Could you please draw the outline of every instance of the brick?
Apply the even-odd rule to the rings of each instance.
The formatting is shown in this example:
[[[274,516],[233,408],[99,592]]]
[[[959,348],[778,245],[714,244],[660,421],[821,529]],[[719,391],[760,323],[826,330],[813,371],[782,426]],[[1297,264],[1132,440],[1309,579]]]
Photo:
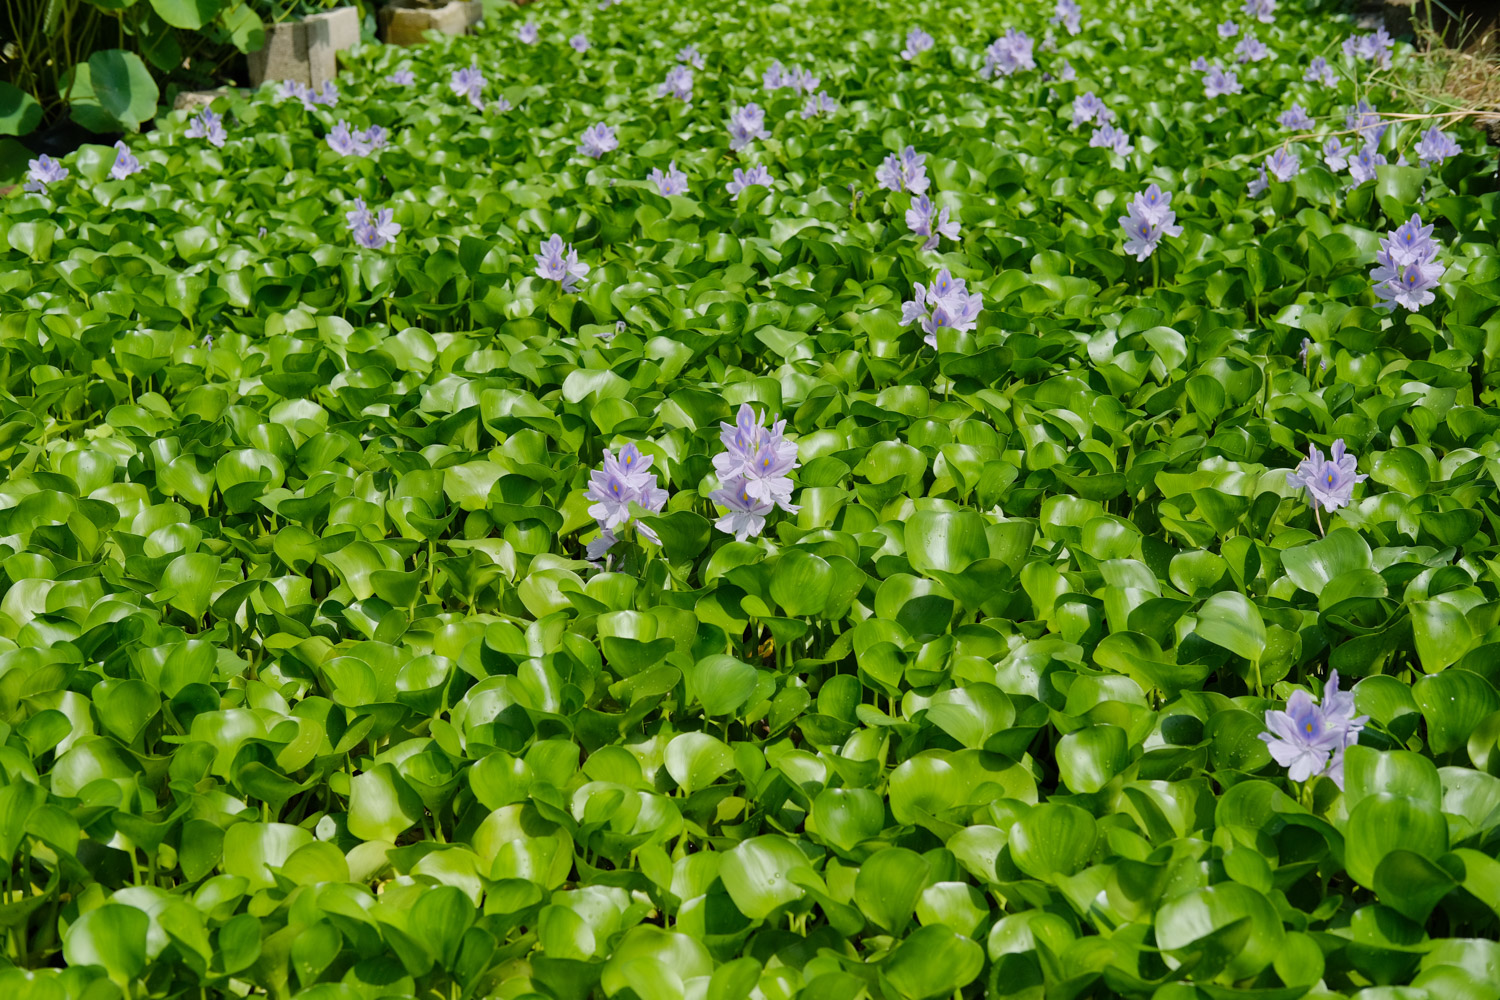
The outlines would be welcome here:
[[[482,17],[482,3],[478,0],[454,0],[445,6],[434,8],[422,8],[399,2],[380,8],[379,17],[383,38],[388,44],[408,46],[422,43],[425,31],[434,30],[451,35],[462,35]]]

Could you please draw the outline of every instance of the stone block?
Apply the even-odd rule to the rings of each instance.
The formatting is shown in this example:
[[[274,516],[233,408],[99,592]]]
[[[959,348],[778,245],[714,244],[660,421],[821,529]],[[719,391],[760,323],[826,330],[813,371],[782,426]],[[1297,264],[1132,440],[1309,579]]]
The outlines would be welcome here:
[[[337,76],[336,52],[355,46],[360,40],[359,15],[354,7],[342,7],[300,19],[266,26],[266,41],[261,49],[248,55],[250,82],[257,87],[267,80],[275,82],[290,80],[318,89]]]
[[[202,91],[182,91],[176,95],[173,105],[173,110],[188,110],[195,111],[209,106],[216,98],[234,93],[234,88],[222,87],[217,89]]]
[[[436,8],[415,6],[411,0],[399,0],[382,8],[378,14],[383,40],[389,44],[408,46],[423,43],[425,31],[435,31],[451,35],[462,35],[482,18],[482,0],[457,0]]]

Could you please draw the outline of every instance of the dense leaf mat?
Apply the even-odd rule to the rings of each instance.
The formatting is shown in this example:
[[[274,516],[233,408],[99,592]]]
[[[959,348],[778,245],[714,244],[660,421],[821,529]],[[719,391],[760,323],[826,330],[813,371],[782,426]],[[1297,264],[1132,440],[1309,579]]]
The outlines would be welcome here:
[[[507,997],[743,1000],[965,997],[1499,998],[1500,650],[1495,170],[1473,133],[1451,132],[1470,151],[1424,166],[1414,151],[1423,123],[1388,119],[1372,180],[1326,169],[1320,146],[1359,99],[1386,114],[1424,111],[1403,86],[1411,49],[1397,44],[1392,68],[1340,48],[1352,26],[1329,13],[1279,9],[1263,24],[1222,3],[1096,4],[1073,36],[1040,5],[632,1],[509,11],[475,38],[356,53],[335,106],[264,92],[217,102],[224,134],[180,111],[128,144],[143,169],[115,180],[116,150],[87,147],[0,210],[0,547],[0,758],[5,947],[7,997]],[[715,528],[720,427],[747,401],[797,445],[794,502],[741,542]],[[1302,690],[1333,704],[1333,669],[1368,722],[1336,774],[1293,783],[1262,740],[1267,715]],[[1416,211],[1431,225],[1445,271],[1430,305],[1382,312],[1368,276],[1381,238]],[[590,564],[589,470],[633,442],[650,458],[666,507],[636,504],[609,555]],[[1341,439],[1365,477],[1344,509],[1316,512],[1286,472]],[[909,145],[960,232],[926,251],[904,221],[913,193],[882,188]],[[984,303],[971,330],[903,325],[902,304],[945,267]],[[1177,226],[1144,261],[1123,251],[1126,202],[1153,182],[1172,195]],[[573,295],[536,273],[534,256],[554,233],[590,267]],[[1133,151],[1098,148],[1072,114],[1093,93]],[[1251,195],[1266,157],[1295,137],[1301,172]],[[703,55],[684,100],[658,90],[688,43]],[[1242,92],[1207,98],[1197,57],[1236,73]],[[646,175],[676,163],[687,193],[663,198]],[[384,151],[337,153],[374,124],[389,131]],[[1295,101],[1314,119],[1313,139],[1277,123]],[[766,91],[773,57],[801,84]],[[1252,28],[1269,58],[1233,61]],[[1304,78],[1317,55],[1333,68],[1329,87]],[[828,100],[804,118],[806,73]]]

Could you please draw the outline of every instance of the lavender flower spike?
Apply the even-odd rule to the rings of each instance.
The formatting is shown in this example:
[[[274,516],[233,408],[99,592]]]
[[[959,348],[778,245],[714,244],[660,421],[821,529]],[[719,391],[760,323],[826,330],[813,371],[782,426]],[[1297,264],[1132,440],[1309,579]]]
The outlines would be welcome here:
[[[759,537],[764,529],[766,518],[775,508],[774,504],[752,498],[748,492],[748,481],[743,477],[735,477],[728,481],[724,487],[709,494],[709,500],[727,509],[715,523],[715,527],[720,531],[734,536],[737,541],[744,541],[752,537]]]
[[[661,511],[668,498],[667,491],[656,486],[656,474],[647,472],[653,459],[643,455],[633,443],[623,448],[618,458],[610,450],[605,450],[601,469],[592,471],[585,497],[593,502],[589,508],[589,515],[595,518],[601,530],[600,538],[588,545],[588,559],[600,559],[618,540],[615,531],[631,521],[630,504],[634,503],[652,512]],[[637,534],[659,545],[659,538],[645,526],[637,524]]]
[[[1237,23],[1231,20],[1217,24],[1217,32],[1220,39],[1227,39],[1236,36],[1239,32],[1239,27]]]
[[[838,110],[839,104],[828,96],[827,91],[820,91],[815,95],[807,98],[801,113],[802,119],[808,119],[832,113]]]
[[[370,150],[367,144],[360,139],[356,134],[352,133],[348,121],[341,120],[329,132],[326,137],[327,144],[335,152],[342,156],[354,155],[359,156],[366,156]]]
[[[1423,134],[1414,148],[1423,166],[1440,166],[1446,159],[1460,154],[1462,150],[1453,139],[1438,126],[1434,125]]]
[[[741,489],[749,499],[779,507],[789,513],[796,513],[800,508],[790,503],[793,484],[788,474],[798,466],[796,443],[784,440],[785,419],[775,421],[769,428],[764,425],[766,414],[757,414],[749,404],[742,404],[733,425],[721,422],[721,440],[727,450],[714,457],[713,464],[720,481],[727,487],[736,480],[742,480]]]
[[[1245,35],[1233,50],[1237,61],[1244,64],[1269,58],[1270,54],[1269,50],[1258,38],[1252,30]]]
[[[680,63],[686,64],[698,69],[703,69],[705,65],[704,58],[694,44],[690,44],[681,49],[677,54],[677,58]]]
[[[23,189],[33,193],[45,193],[49,184],[64,180],[70,172],[61,162],[45,154],[41,154],[38,158],[29,161],[28,180]]]
[[[617,148],[618,142],[613,128],[600,121],[582,133],[579,149],[582,154],[597,160],[601,158],[604,154]]]
[[[1286,474],[1289,487],[1305,487],[1313,507],[1332,512],[1351,503],[1353,486],[1368,477],[1357,473],[1356,457],[1346,454],[1343,438],[1333,443],[1329,459],[1325,460],[1316,445],[1309,445],[1309,457],[1301,462],[1294,471]]]
[[[944,269],[938,273],[929,287],[915,282],[914,299],[903,303],[902,325],[918,323],[925,333],[924,343],[936,350],[938,330],[951,329],[963,332],[972,331],[977,324],[977,317],[983,306],[982,294],[968,292],[963,278],[953,278],[948,270]]]
[[[1072,125],[1075,129],[1088,122],[1092,121],[1102,126],[1108,124],[1114,120],[1115,114],[1091,91],[1075,99],[1072,108]]]
[[[756,103],[751,103],[741,108],[732,108],[729,122],[730,150],[738,151],[758,139],[770,138],[770,133],[764,129],[764,111]]]
[[[918,154],[912,146],[906,146],[899,155],[893,153],[888,155],[876,172],[876,180],[882,187],[892,191],[909,191],[915,194],[924,194],[930,183],[925,171],[925,154]]]
[[[395,85],[404,86],[409,86],[415,82],[415,78],[412,70],[408,67],[403,67],[385,77],[388,82]]]
[[[1021,70],[1035,69],[1033,40],[1024,33],[1008,27],[1005,35],[991,43],[985,50],[985,61],[979,75],[986,80],[998,73],[1007,77]]]
[[[1121,156],[1127,156],[1135,149],[1127,133],[1109,124],[1096,129],[1090,140],[1089,147],[1106,148]]]
[[[541,246],[541,252],[533,256],[538,265],[536,274],[543,279],[558,281],[562,292],[568,294],[577,290],[579,280],[588,274],[591,266],[578,260],[576,250],[570,245],[565,245],[561,237],[555,233]]]
[[[1300,163],[1298,154],[1286,147],[1281,147],[1265,158],[1265,169],[1279,181],[1284,182],[1289,181],[1300,172]]]
[[[1299,690],[1288,700],[1286,711],[1267,710],[1265,720],[1268,732],[1260,734],[1276,762],[1289,769],[1289,778],[1300,783],[1316,776],[1328,776],[1341,790],[1344,786],[1344,754],[1348,747],[1355,746],[1369,716],[1357,716],[1353,693],[1339,691],[1338,671],[1332,671],[1324,688],[1321,705],[1315,703],[1307,692]]]
[[[537,44],[539,37],[539,30],[537,24],[533,21],[528,21],[522,25],[518,30],[518,40],[524,44],[531,45]]]
[[[692,68],[684,65],[676,65],[669,70],[663,83],[658,86],[658,96],[664,98],[669,96],[674,97],[686,103],[690,103],[693,97],[694,73]]]
[[[1337,80],[1335,72],[1323,56],[1316,56],[1310,63],[1304,74],[1304,81],[1319,84],[1325,87],[1335,86]]]
[[[1226,71],[1219,66],[1215,65],[1210,67],[1204,78],[1205,97],[1209,99],[1221,96],[1241,93],[1243,89],[1237,78],[1237,74],[1231,71]]]
[[[217,148],[223,147],[227,138],[220,115],[210,109],[204,108],[200,114],[191,119],[189,126],[184,135],[190,138],[203,138]]]
[[[1054,15],[1049,19],[1049,23],[1056,25],[1061,24],[1070,35],[1077,35],[1081,29],[1081,9],[1075,0],[1057,0]]]
[[[580,53],[587,51],[590,47],[590,42],[586,35],[582,33],[578,33],[571,37],[568,43],[571,48]]]
[[[659,194],[665,197],[675,195],[684,195],[688,193],[687,176],[675,167],[675,160],[669,163],[668,170],[664,173],[658,168],[654,168],[647,178],[657,186]]]
[[[941,236],[956,241],[960,233],[960,224],[956,221],[950,221],[950,210],[946,207],[942,208],[934,220],[935,206],[927,195],[923,194],[914,199],[905,216],[906,223],[913,233],[926,238],[922,246],[923,251],[937,249]]]
[[[905,41],[905,47],[901,50],[900,55],[903,59],[910,61],[915,59],[923,52],[931,50],[935,43],[932,36],[919,27],[914,27],[909,31]]]
[[[1379,152],[1377,144],[1373,142],[1367,142],[1357,155],[1348,158],[1348,168],[1355,186],[1376,178],[1376,166],[1388,164],[1385,156]]]
[[[735,168],[733,179],[727,185],[727,190],[732,196],[732,200],[737,201],[739,194],[749,187],[758,185],[768,189],[774,186],[774,182],[764,166],[756,165],[748,170],[740,168]]]
[[[1118,219],[1125,232],[1124,252],[1134,255],[1138,261],[1143,261],[1153,253],[1164,236],[1176,237],[1182,233],[1182,227],[1175,224],[1175,212],[1170,208],[1171,194],[1163,191],[1154,183],[1136,197],[1127,205],[1127,215]]]
[[[1263,23],[1269,24],[1274,22],[1274,12],[1277,5],[1277,0],[1245,0],[1242,10],[1248,18],[1256,19]]]
[[[111,179],[122,180],[144,169],[138,158],[134,156],[130,149],[121,139],[114,144],[118,153],[110,171]]]
[[[453,71],[450,81],[450,88],[456,95],[467,98],[477,110],[483,110],[482,91],[487,81],[475,61],[469,67]]]
[[[1291,130],[1311,130],[1315,125],[1314,121],[1300,104],[1294,104],[1290,109],[1282,113],[1277,119],[1278,123],[1284,128]]]
[[[1331,171],[1340,172],[1347,168],[1350,154],[1354,152],[1353,147],[1342,143],[1337,137],[1329,137],[1324,144],[1322,154],[1324,162]]]
[[[355,241],[360,245],[372,249],[377,249],[394,240],[401,230],[401,226],[393,221],[393,211],[389,208],[380,210],[371,217],[368,212],[360,224],[354,228]]]
[[[1435,290],[1447,267],[1436,259],[1439,247],[1431,237],[1433,225],[1423,226],[1419,215],[1413,214],[1410,220],[1390,233],[1381,242],[1381,249],[1376,256],[1376,265],[1370,276],[1382,309],[1392,310],[1398,305],[1414,312],[1435,300]]]

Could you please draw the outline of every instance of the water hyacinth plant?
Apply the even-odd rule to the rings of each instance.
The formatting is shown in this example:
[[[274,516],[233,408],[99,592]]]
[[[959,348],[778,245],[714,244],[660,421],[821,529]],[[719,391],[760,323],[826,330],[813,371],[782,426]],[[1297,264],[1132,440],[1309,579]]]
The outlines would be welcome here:
[[[1458,108],[1422,96],[1436,57],[1400,36],[1387,47],[1339,4],[1022,2],[586,2],[488,5],[480,30],[407,47],[366,43],[340,54],[336,90],[270,85],[217,93],[198,136],[166,87],[147,95],[112,54],[77,67],[72,111],[112,131],[66,155],[28,134],[0,199],[0,831],[6,875],[4,984],[22,1000],[982,1000],[1494,1000],[1500,955],[1500,498],[1500,260],[1494,151]],[[56,10],[130,26],[195,4],[148,0],[106,11],[70,0]],[[1,132],[35,114],[0,85]],[[210,62],[156,51],[182,75]],[[1211,67],[1236,83],[1205,99]]]

